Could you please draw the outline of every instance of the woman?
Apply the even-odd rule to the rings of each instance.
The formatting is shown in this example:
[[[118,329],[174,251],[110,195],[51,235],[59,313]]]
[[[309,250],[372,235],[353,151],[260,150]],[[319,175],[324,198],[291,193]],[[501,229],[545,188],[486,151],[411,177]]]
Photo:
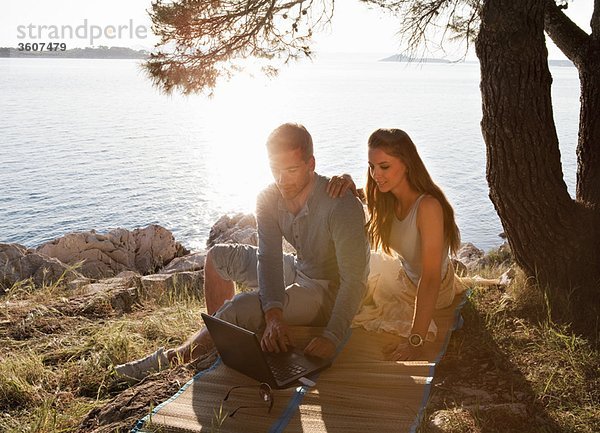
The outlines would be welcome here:
[[[461,290],[448,253],[455,252],[460,245],[460,235],[454,219],[454,212],[442,191],[432,180],[408,134],[398,129],[379,129],[370,136],[368,142],[369,170],[366,188],[366,199],[369,216],[367,227],[372,249],[391,254],[392,250],[399,256],[399,261],[376,255],[372,255],[369,291],[352,325],[360,326],[368,330],[390,332],[407,338],[389,349],[389,358],[393,360],[411,360],[420,358],[426,340],[431,341],[435,339],[437,329],[432,319],[435,309],[447,307],[452,303],[457,290]],[[333,179],[338,185],[349,184],[348,176]]]

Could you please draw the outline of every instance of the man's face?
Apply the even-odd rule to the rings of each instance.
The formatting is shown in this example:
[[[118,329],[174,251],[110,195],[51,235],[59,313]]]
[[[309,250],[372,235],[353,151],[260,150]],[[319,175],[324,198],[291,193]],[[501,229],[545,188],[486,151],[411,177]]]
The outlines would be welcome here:
[[[276,184],[284,199],[291,200],[298,196],[308,185],[315,167],[315,161],[314,156],[311,156],[308,161],[304,161],[301,149],[296,149],[289,151],[283,151],[269,154],[269,160],[272,174]]]

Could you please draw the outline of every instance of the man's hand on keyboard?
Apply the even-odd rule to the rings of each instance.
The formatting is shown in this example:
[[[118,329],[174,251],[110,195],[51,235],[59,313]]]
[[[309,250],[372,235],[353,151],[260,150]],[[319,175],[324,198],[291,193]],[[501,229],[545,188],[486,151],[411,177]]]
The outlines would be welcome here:
[[[277,308],[269,309],[265,314],[266,328],[261,341],[261,346],[264,351],[279,353],[282,352],[287,352],[289,346],[293,345],[289,329],[283,318],[282,310]]]
[[[304,355],[315,356],[322,358],[331,358],[334,356],[336,348],[335,344],[327,338],[322,336],[320,336],[312,339],[309,343],[304,350]]]

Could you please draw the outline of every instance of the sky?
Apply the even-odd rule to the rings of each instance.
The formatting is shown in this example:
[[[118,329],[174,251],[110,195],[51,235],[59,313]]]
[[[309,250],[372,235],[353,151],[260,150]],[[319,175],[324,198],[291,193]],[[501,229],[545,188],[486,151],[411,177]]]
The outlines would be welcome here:
[[[37,0],[0,0],[0,46],[9,46],[16,47],[18,43],[37,42],[65,42],[68,48],[105,45],[110,46],[124,46],[136,49],[151,49],[157,41],[150,28],[150,21],[146,11],[150,6],[151,0],[50,0],[41,2]],[[394,54],[403,51],[397,33],[398,19],[376,7],[369,7],[356,0],[338,0],[335,4],[335,14],[330,28],[323,31],[315,39],[314,50],[317,54],[329,52]],[[593,6],[593,0],[572,0],[566,13],[588,33],[590,30],[589,23]],[[549,42],[549,58],[554,59],[564,59],[563,54]],[[51,35],[51,26],[72,28],[62,35]],[[431,54],[440,58],[439,53]]]

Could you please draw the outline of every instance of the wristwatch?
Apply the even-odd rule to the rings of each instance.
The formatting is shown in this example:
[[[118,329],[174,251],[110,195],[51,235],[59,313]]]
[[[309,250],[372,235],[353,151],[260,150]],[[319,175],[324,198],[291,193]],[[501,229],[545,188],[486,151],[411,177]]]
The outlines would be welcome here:
[[[424,339],[418,334],[411,334],[408,339],[409,345],[415,348],[422,347],[424,343]]]

